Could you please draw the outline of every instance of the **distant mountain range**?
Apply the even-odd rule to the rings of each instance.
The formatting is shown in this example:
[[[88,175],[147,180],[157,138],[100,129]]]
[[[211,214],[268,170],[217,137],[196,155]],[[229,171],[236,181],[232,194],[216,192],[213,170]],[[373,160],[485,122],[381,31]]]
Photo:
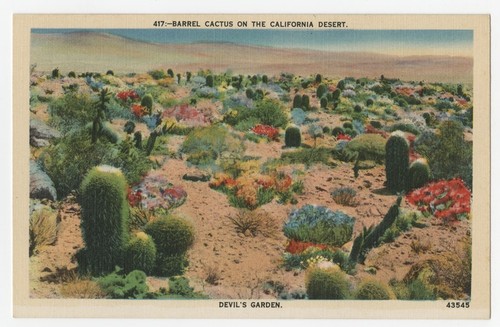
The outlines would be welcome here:
[[[210,43],[204,42],[185,44],[168,44],[148,43],[113,35],[94,32],[72,32],[74,33],[31,34],[31,64],[37,64],[37,70],[49,71],[58,67],[63,74],[72,71],[81,72],[90,71],[105,72],[110,69],[117,73],[144,72],[158,68],[172,68],[175,72],[196,71],[200,69],[210,69],[217,72],[231,71],[243,74],[264,74],[273,75],[285,72],[303,75],[320,73],[327,76],[342,78],[347,76],[358,77],[378,77],[382,75],[409,80],[419,80],[470,83],[472,79],[473,59],[468,57],[434,56],[400,56],[363,52],[335,52],[314,50],[243,45],[227,42]]]

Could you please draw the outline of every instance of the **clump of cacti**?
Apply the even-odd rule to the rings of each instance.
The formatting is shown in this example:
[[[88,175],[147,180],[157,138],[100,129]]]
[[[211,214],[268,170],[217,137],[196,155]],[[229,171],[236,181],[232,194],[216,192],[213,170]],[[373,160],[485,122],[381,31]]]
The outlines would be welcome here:
[[[295,126],[291,126],[286,129],[285,134],[285,146],[288,147],[300,147],[301,143],[301,132],[299,128]]]
[[[125,247],[128,240],[128,205],[126,199],[126,181],[120,169],[108,166],[98,166],[90,171],[82,182],[80,195],[81,211],[81,225],[83,238],[85,242],[85,250],[80,254],[79,263],[81,272],[96,276],[112,272],[116,266],[123,266],[123,256]]]
[[[360,284],[355,292],[354,297],[359,300],[387,300],[391,299],[391,294],[388,287],[380,282],[375,280],[365,280]]]
[[[429,165],[426,159],[420,158],[411,163],[409,170],[409,175],[408,179],[409,183],[409,188],[412,189],[419,188],[425,185],[430,179],[431,173]]]
[[[401,192],[405,190],[407,185],[409,164],[409,143],[401,132],[394,132],[388,140],[385,147],[386,150],[385,167],[387,183],[387,187],[393,192]]]

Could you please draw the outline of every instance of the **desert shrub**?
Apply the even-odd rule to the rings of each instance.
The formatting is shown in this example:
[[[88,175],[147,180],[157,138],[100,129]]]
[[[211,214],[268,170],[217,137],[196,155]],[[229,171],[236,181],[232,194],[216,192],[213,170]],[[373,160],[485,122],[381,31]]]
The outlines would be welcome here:
[[[72,78],[76,78],[76,73],[74,71],[70,71],[68,74],[68,77]]]
[[[165,79],[163,78],[168,77],[163,69],[159,69],[155,70],[152,70],[147,73],[154,79],[157,80]]]
[[[276,100],[266,99],[257,102],[254,110],[253,111],[253,116],[259,119],[260,123],[265,125],[269,125],[275,127],[285,127],[288,122],[288,118],[284,111],[284,108],[280,102]]]
[[[118,269],[108,275],[103,277],[102,277],[97,280],[98,285],[108,298],[117,299],[142,299],[148,294],[149,289],[146,283],[146,274],[140,270],[135,270],[126,275]]]
[[[460,122],[450,120],[442,122],[438,128],[438,132],[435,141],[429,146],[429,151],[422,154],[427,158],[434,178],[437,179],[450,179],[456,177],[461,177],[468,186],[472,188],[472,142],[468,142],[464,140],[463,127]]]
[[[345,149],[351,152],[357,152],[359,160],[372,160],[378,162],[383,162],[385,158],[385,147],[386,141],[381,135],[375,134],[363,134],[357,136],[350,141],[347,145]]]
[[[356,198],[356,192],[353,188],[349,187],[339,187],[341,188],[337,188],[331,192],[332,197],[337,204],[348,206],[357,206],[359,202]]]
[[[88,94],[73,92],[69,92],[49,104],[48,111],[50,116],[49,123],[65,134],[74,129],[80,128],[92,121],[96,113],[94,102]]]
[[[354,225],[354,219],[341,211],[332,211],[326,207],[310,205],[305,205],[299,209],[293,210],[283,228],[284,234],[290,239],[299,241],[330,245],[340,247],[351,239]]]
[[[194,231],[192,225],[182,219],[172,216],[164,216],[147,224],[144,231],[152,237],[157,249],[156,270],[156,274],[163,276],[170,276],[182,273],[187,264],[185,253],[192,244],[194,240]]]
[[[221,126],[213,125],[208,127],[200,128],[194,130],[188,134],[182,146],[181,151],[191,156],[194,155],[202,158],[206,158],[213,155],[214,152],[217,159],[220,157],[222,153],[227,152],[237,154],[243,152],[243,146],[240,140],[229,133],[227,129]]]
[[[291,152],[286,152],[282,153],[281,158],[282,161],[293,164],[297,163],[301,163],[307,166],[307,167],[312,165],[316,163],[322,163],[328,166],[330,158],[330,149],[321,147],[316,148],[306,148]]]
[[[315,268],[308,271],[306,277],[306,288],[309,299],[345,299],[349,297],[349,290],[350,286],[345,273],[341,271],[334,269],[325,270],[317,268]]]
[[[386,153],[385,167],[387,183],[387,187],[393,192],[400,192],[405,190],[408,184],[409,156],[409,144],[405,137],[399,133],[393,133],[387,141],[385,149]]]
[[[387,128],[389,132],[399,131],[411,133],[415,135],[419,135],[420,134],[420,130],[412,123],[395,123]]]
[[[91,168],[99,165],[106,164],[121,168],[127,179],[128,183],[133,184],[138,182],[143,174],[145,174],[151,167],[151,162],[133,145],[131,141],[123,141],[118,144],[112,144],[104,138],[98,139],[96,143],[92,143],[90,134],[85,130],[80,130],[68,134],[64,137],[57,140],[42,152],[39,160],[44,170],[50,177],[54,183],[57,191],[58,197],[62,198],[73,190],[77,190],[84,176]]]
[[[420,222],[423,216],[419,211],[408,210],[404,210],[400,209],[399,215],[397,217],[393,225],[388,229],[384,233],[380,240],[381,243],[389,243],[394,241],[398,236],[415,226],[420,227],[424,226]]]
[[[409,187],[412,189],[419,188],[425,185],[429,181],[431,176],[431,172],[428,164],[425,159],[420,158],[416,160],[410,165],[409,170]]]
[[[86,299],[95,299],[104,298],[106,294],[102,291],[97,282],[93,280],[83,279],[78,279],[62,284],[60,290],[61,294],[63,298]]]
[[[295,269],[299,269],[308,268],[308,263],[312,262],[316,258],[322,258],[326,261],[329,261],[336,264],[344,271],[351,274],[353,267],[349,261],[348,254],[339,249],[333,250],[328,248],[320,249],[317,244],[307,248],[303,251],[298,253],[294,253],[286,252],[283,259],[283,267],[288,271]],[[291,242],[296,242],[292,240]]]
[[[156,247],[151,237],[143,232],[139,232],[131,239],[127,245],[125,252],[124,270],[128,272],[135,270],[139,270],[143,271],[147,274],[152,273],[155,267],[156,259]]]
[[[372,106],[374,103],[373,99],[369,98],[366,100],[366,106]]]
[[[128,204],[126,200],[126,181],[120,170],[109,166],[100,166],[91,170],[84,179],[81,186],[81,221],[82,235],[85,242],[85,251],[80,254],[85,256],[79,263],[79,269],[81,273],[88,273],[95,276],[111,272],[117,266],[123,266],[123,257],[128,235]]]
[[[380,282],[373,280],[366,280],[359,285],[354,295],[355,299],[362,300],[388,300],[391,298],[389,288],[385,285]]]
[[[251,234],[249,235],[256,236],[257,234],[261,234],[266,237],[271,237],[275,235],[278,229],[278,225],[265,211],[259,210],[252,211],[246,210],[242,210],[233,217],[229,217],[229,219],[233,224],[237,232],[246,235]]]
[[[295,107],[295,108],[292,109],[291,114],[291,118],[294,124],[297,125],[302,125],[304,122],[306,118],[306,115],[304,111],[300,108]]]
[[[50,245],[54,244],[57,238],[57,232],[58,228],[57,219],[57,212],[54,211],[47,207],[44,207],[34,211],[30,214],[29,223],[29,256],[36,254],[41,247],[46,245]]]

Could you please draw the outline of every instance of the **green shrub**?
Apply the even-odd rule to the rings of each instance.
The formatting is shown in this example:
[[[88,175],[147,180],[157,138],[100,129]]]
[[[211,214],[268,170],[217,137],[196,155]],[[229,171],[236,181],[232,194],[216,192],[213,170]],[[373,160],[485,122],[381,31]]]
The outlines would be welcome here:
[[[126,248],[125,255],[124,269],[128,272],[135,270],[139,270],[143,271],[148,275],[152,273],[155,267],[156,259],[156,247],[151,237],[143,232],[138,232],[129,242]]]
[[[315,80],[316,83],[321,83],[322,81],[322,76],[321,74],[317,74]]]
[[[94,276],[112,272],[116,266],[123,266],[123,255],[128,236],[128,204],[126,200],[126,189],[127,185],[124,177],[120,170],[109,166],[100,166],[91,170],[84,179],[81,186],[81,221],[82,235],[85,242],[85,265],[80,265],[79,269],[84,273],[86,272]]]
[[[114,72],[111,70],[107,70],[106,75],[109,75],[114,76]]]
[[[213,158],[220,158],[221,154],[226,152],[234,154],[239,154],[243,152],[244,148],[241,140],[230,134],[228,130],[222,126],[214,125],[207,127],[194,129],[193,131],[188,134],[181,148],[181,151],[186,154],[193,157],[192,159],[194,163],[199,159],[203,159],[202,162],[206,159]]]
[[[417,159],[410,165],[409,170],[409,187],[412,189],[419,188],[425,185],[430,179],[431,174],[429,166],[425,159]]]
[[[468,186],[472,188],[472,142],[465,141],[463,131],[463,127],[461,123],[456,121],[444,121],[439,125],[437,135],[428,148],[428,151],[422,151],[424,156],[428,160],[434,179],[450,179],[456,177],[461,177]],[[421,146],[416,149],[421,150]]]
[[[114,272],[106,276],[99,278],[97,282],[102,291],[110,298],[115,299],[143,299],[148,293],[149,289],[146,283],[146,275],[144,272],[137,270],[132,271],[127,275],[123,275],[121,270],[115,270]]]
[[[153,70],[148,72],[148,73],[153,79],[158,80],[163,79],[168,76],[167,75],[163,69],[158,69],[160,70]]]
[[[370,98],[366,100],[366,105],[368,106],[372,106],[374,103],[373,99]]]
[[[265,84],[269,83],[268,82],[268,76],[267,75],[263,75],[262,78],[262,82]]]
[[[350,286],[345,273],[341,271],[333,269],[329,270],[325,270],[317,268],[309,270],[306,276],[306,289],[309,299],[345,299],[349,297],[349,288]]]
[[[157,249],[156,272],[162,276],[169,276],[181,273],[187,264],[186,262],[185,253],[192,244],[194,240],[194,231],[192,225],[185,221],[173,216],[165,216],[148,223],[145,227],[145,232],[152,237]]]
[[[54,183],[57,191],[58,197],[62,198],[73,190],[77,190],[83,178],[91,168],[104,164],[115,166],[120,168],[125,175],[129,184],[133,184],[139,182],[140,178],[151,168],[151,162],[133,145],[132,141],[125,140],[117,144],[113,144],[109,142],[104,138],[99,139],[96,143],[92,143],[89,131],[85,129],[70,133],[64,137],[59,139],[43,151],[39,159],[41,164]]]
[[[391,298],[389,288],[380,282],[373,280],[366,280],[360,284],[355,293],[354,298],[360,300],[388,300]]]
[[[30,214],[29,221],[29,256],[36,254],[41,247],[46,245],[50,245],[54,244],[57,238],[58,225],[57,220],[57,212],[53,211],[48,207],[43,207],[43,208],[36,210]]]
[[[52,70],[51,75],[52,79],[56,79],[60,77],[61,76],[60,73],[59,68],[56,68]]]
[[[248,88],[249,89],[246,89],[245,93],[247,98],[249,99],[253,99],[254,97],[254,93],[252,89]]]
[[[359,105],[355,105],[354,110],[356,113],[361,113],[362,111],[362,107]]]
[[[252,116],[258,118],[261,124],[268,125],[275,127],[285,127],[288,122],[288,118],[285,113],[285,109],[280,101],[269,99],[265,99],[257,102]]]
[[[386,153],[385,148],[386,141],[381,135],[375,134],[363,134],[357,136],[348,143],[347,144],[345,149],[350,152],[357,152],[359,160],[372,160],[378,162],[383,162]]]
[[[51,103],[48,108],[49,116],[49,123],[65,134],[74,129],[81,128],[92,121],[95,115],[94,103],[92,99],[89,95],[75,92],[69,92]]]
[[[295,126],[291,126],[286,129],[285,134],[285,146],[288,147],[300,147],[301,143],[301,132],[299,128]]]
[[[174,73],[172,69],[170,68],[168,69],[167,70],[167,74],[171,77],[173,78],[174,77]]]
[[[410,123],[396,123],[388,127],[388,129],[390,132],[399,131],[411,133],[415,135],[419,135],[420,133],[420,131],[414,124]]]
[[[340,247],[351,239],[354,225],[354,219],[341,211],[332,211],[326,207],[310,205],[306,205],[291,212],[283,228],[284,234],[290,239],[305,242],[311,242],[319,244],[325,244]]]
[[[72,78],[76,78],[76,73],[74,71],[70,71],[68,74],[68,77]]]
[[[328,165],[331,157],[331,149],[320,147],[315,148],[302,148],[296,151],[290,152],[286,152],[282,153],[281,158],[282,161],[293,164],[303,164],[308,167],[316,163],[320,163]]]
[[[405,190],[408,183],[409,155],[409,146],[408,142],[404,136],[398,133],[393,133],[387,141],[385,149],[386,149],[385,172],[386,170],[387,187],[393,192],[401,192]]]

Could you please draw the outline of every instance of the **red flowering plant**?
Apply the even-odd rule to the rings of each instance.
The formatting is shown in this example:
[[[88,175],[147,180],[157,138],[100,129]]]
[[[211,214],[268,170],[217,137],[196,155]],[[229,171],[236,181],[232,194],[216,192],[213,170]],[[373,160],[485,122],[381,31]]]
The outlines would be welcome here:
[[[299,254],[303,252],[307,249],[311,247],[317,248],[321,250],[324,250],[328,248],[328,246],[323,244],[318,244],[310,242],[305,242],[294,240],[289,240],[287,245],[285,251],[292,254]]]
[[[122,91],[117,93],[115,97],[122,101],[124,102],[139,100],[139,96],[136,91],[132,90],[125,90],[127,91]]]
[[[456,178],[449,180],[443,180],[427,184],[426,186],[415,190],[406,195],[406,200],[411,204],[417,206],[418,210],[426,214],[431,214],[445,222],[453,222],[459,220],[466,219],[470,213],[471,197],[471,192],[460,178]]]
[[[370,134],[378,134],[385,138],[389,137],[387,132],[376,128],[370,124],[367,124],[365,127],[365,133]]]
[[[133,104],[131,108],[132,113],[137,117],[135,118],[140,118],[147,113],[147,108],[138,104]]]
[[[336,138],[338,139],[336,140],[344,140],[351,141],[352,137],[351,139],[351,136],[347,135],[348,134],[339,133]]]
[[[265,136],[269,138],[271,140],[276,140],[279,134],[279,130],[273,126],[267,125],[258,124],[251,129],[252,132],[258,135]]]

